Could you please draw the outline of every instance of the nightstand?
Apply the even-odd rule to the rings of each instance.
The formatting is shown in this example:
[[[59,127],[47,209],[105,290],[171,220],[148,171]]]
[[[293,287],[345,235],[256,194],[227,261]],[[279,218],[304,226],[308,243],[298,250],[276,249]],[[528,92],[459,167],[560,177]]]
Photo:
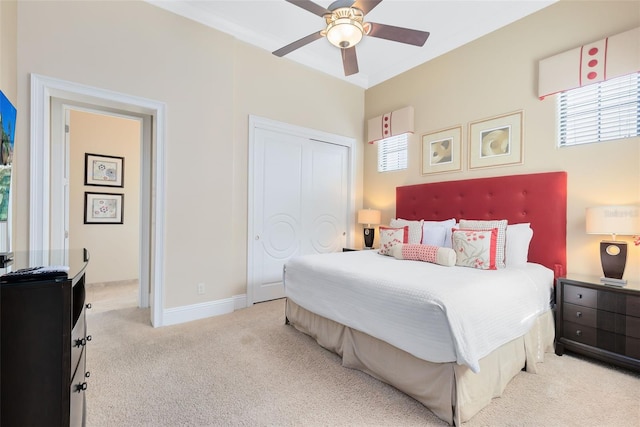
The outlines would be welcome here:
[[[556,354],[561,356],[567,350],[640,372],[640,282],[629,282],[625,287],[603,285],[597,277],[569,275],[566,277],[557,279],[556,296]]]

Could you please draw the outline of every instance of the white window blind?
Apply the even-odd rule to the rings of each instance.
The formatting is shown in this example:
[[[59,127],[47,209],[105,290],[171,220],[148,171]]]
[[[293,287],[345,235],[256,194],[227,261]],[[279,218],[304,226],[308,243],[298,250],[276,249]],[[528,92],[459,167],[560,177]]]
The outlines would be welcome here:
[[[566,146],[619,139],[638,136],[640,128],[640,73],[635,73],[579,88],[566,91],[561,93],[558,98],[559,136],[559,146]]]
[[[378,147],[378,172],[386,172],[407,169],[408,153],[408,133],[387,138],[377,141]]]

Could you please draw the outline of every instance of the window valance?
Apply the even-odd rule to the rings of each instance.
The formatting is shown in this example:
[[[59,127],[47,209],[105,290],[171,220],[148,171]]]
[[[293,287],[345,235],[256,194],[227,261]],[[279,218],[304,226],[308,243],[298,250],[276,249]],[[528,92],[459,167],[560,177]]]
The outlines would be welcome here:
[[[393,136],[414,132],[414,109],[411,105],[406,107],[368,120],[368,142],[372,144],[376,141]]]
[[[588,44],[573,49],[539,61],[539,77],[538,94],[541,99],[549,95],[603,81],[612,78],[633,73],[640,71],[640,27]]]

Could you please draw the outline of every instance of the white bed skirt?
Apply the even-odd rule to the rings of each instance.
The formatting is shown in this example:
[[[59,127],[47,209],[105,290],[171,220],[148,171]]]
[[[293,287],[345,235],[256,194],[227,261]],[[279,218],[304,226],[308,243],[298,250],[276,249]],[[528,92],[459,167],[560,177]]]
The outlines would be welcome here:
[[[450,424],[458,425],[468,420],[502,393],[509,381],[525,367],[527,372],[536,373],[536,363],[543,362],[545,352],[552,352],[555,332],[552,311],[547,311],[541,315],[527,334],[504,345],[480,360],[480,373],[474,373],[466,366],[450,363],[434,363],[423,360],[378,339],[313,313],[287,299],[285,311],[287,321],[300,331],[312,337],[323,347],[341,356],[343,366],[362,371],[406,393],[425,405],[437,416]]]

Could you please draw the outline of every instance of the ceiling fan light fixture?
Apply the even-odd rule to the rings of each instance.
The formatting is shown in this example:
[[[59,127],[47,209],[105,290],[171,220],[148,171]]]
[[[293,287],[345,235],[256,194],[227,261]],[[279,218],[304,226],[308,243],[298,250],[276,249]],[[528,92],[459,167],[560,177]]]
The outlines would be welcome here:
[[[340,18],[328,24],[326,31],[326,36],[328,41],[336,47],[346,49],[354,46],[362,40],[364,33],[363,25],[358,21],[347,18]]]

